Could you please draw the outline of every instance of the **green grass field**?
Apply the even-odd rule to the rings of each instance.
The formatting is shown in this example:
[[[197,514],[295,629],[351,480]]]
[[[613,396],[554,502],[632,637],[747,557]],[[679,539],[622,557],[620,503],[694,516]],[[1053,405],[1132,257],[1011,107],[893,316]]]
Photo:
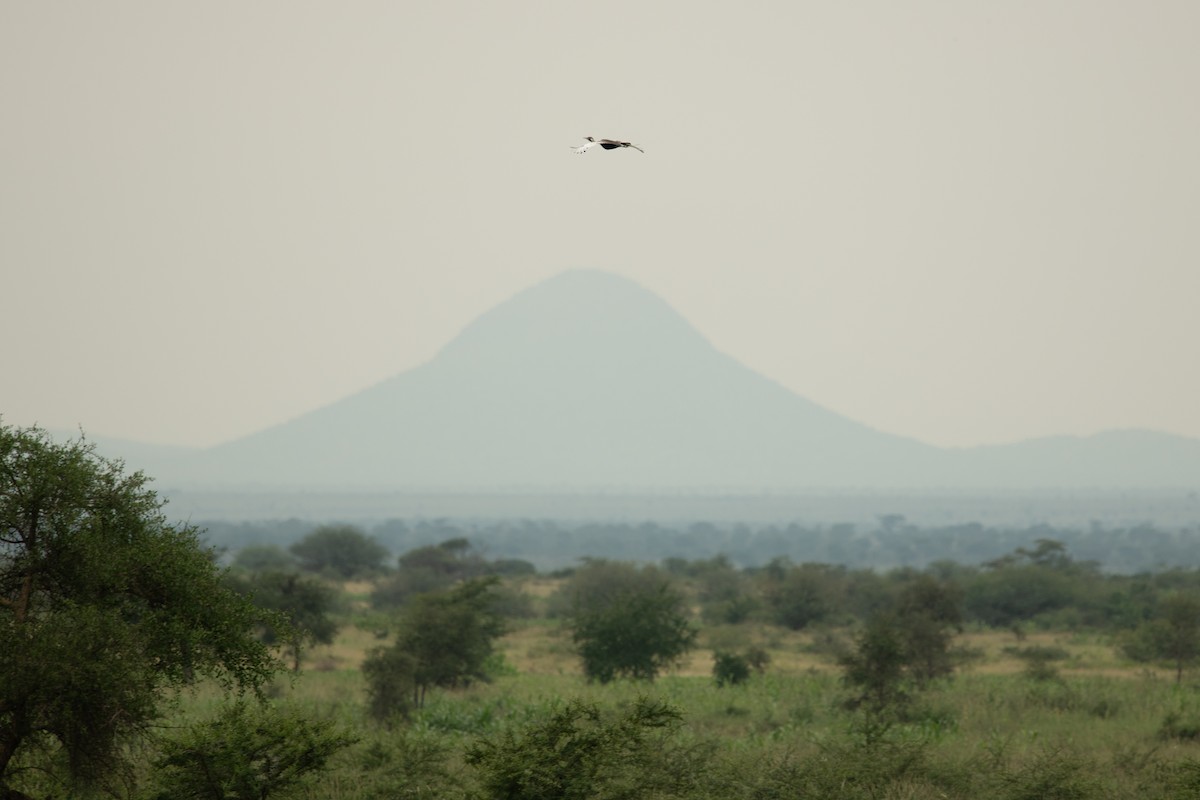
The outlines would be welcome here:
[[[359,739],[335,757],[329,769],[295,793],[305,798],[465,797],[477,789],[478,771],[464,763],[464,751],[474,742],[516,731],[576,698],[610,709],[625,708],[644,695],[663,700],[682,711],[682,726],[660,745],[667,760],[686,750],[706,753],[698,768],[703,777],[692,790],[670,795],[601,788],[593,796],[904,798],[1200,798],[1200,693],[1188,677],[1178,686],[1171,671],[1127,664],[1101,636],[1039,632],[1019,641],[1009,632],[968,631],[957,642],[969,655],[953,677],[919,694],[911,711],[878,742],[867,746],[855,732],[855,716],[840,706],[844,693],[833,657],[822,653],[839,632],[801,633],[764,626],[709,628],[682,667],[654,682],[587,683],[567,634],[556,621],[538,620],[520,624],[501,640],[502,666],[494,680],[457,691],[436,691],[408,723],[387,729],[367,720],[364,684],[358,667],[368,649],[386,642],[374,631],[347,624],[332,645],[311,650],[302,673],[279,681],[271,692],[274,703],[301,707],[317,718],[332,719]],[[740,686],[717,688],[711,676],[713,647],[742,647],[753,644],[766,648],[772,659],[767,669]],[[1034,680],[1012,649],[1037,645],[1060,649],[1065,656],[1054,664],[1058,675]],[[180,718],[201,718],[213,711],[217,696],[200,690],[182,701]]]

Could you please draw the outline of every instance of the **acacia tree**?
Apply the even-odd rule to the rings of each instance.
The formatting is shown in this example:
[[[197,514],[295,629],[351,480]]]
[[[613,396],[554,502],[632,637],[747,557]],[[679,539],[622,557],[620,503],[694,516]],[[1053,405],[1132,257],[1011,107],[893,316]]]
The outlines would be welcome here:
[[[325,525],[317,528],[307,536],[290,547],[290,551],[299,561],[302,569],[315,572],[324,572],[343,579],[351,579],[380,570],[389,554],[388,550],[374,538],[366,535],[357,527],[350,525]]]
[[[681,727],[682,715],[675,707],[642,696],[617,715],[578,699],[552,710],[548,716],[530,721],[518,730],[507,728],[490,739],[478,740],[467,748],[465,761],[479,772],[483,797],[498,800],[590,800],[594,798],[625,798],[644,797],[673,798],[694,796],[696,776],[705,766],[697,762],[706,754],[699,748],[680,749],[671,741]]]
[[[652,680],[662,671],[678,662],[694,645],[698,633],[689,622],[682,597],[665,582],[651,588],[625,591],[604,605],[592,607],[577,607],[572,617],[573,637],[582,660],[585,673],[589,679],[606,683],[618,677]]]
[[[363,665],[372,713],[381,719],[422,707],[427,690],[433,686],[453,688],[488,678],[485,665],[494,648],[494,642],[504,631],[504,622],[495,607],[493,591],[499,580],[494,576],[469,580],[447,591],[433,592],[419,596],[402,612],[396,642],[388,648],[378,648],[371,652]]]
[[[904,588],[897,599],[897,623],[904,651],[905,667],[917,686],[923,688],[935,679],[951,675],[954,670],[954,659],[951,644],[954,636],[962,628],[961,592],[956,585],[940,582],[930,576],[922,575]]]
[[[278,613],[289,624],[280,631],[273,626],[264,628],[262,639],[269,644],[283,644],[290,653],[293,671],[300,671],[303,649],[310,644],[331,644],[339,628],[330,615],[336,603],[335,592],[318,580],[292,572],[276,571],[265,571],[246,577],[230,576],[229,584],[237,591],[249,597],[257,607]]]
[[[239,701],[224,708],[213,718],[193,725],[161,744],[162,753],[155,763],[159,788],[154,800],[264,800],[301,784],[324,769],[326,763],[334,754],[358,740],[328,720],[311,720],[296,711],[249,704]]]
[[[1200,659],[1200,596],[1182,593],[1168,595],[1161,603],[1155,618],[1139,627],[1125,643],[1123,648],[1126,655],[1138,661],[1165,661],[1173,664],[1176,674],[1176,682],[1181,683],[1185,668]]]
[[[0,427],[0,795],[30,788],[22,771],[33,766],[86,785],[121,773],[126,744],[156,717],[165,691],[186,684],[198,674],[216,677],[228,686],[257,691],[281,665],[252,633],[258,624],[280,624],[222,585],[212,552],[201,547],[194,527],[168,524],[160,501],[140,472],[125,474],[122,463],[102,458],[82,438],[58,445],[44,430]]]
[[[855,648],[838,659],[843,672],[842,681],[853,692],[844,703],[848,709],[862,712],[860,731],[868,744],[878,741],[898,718],[910,699],[906,649],[895,614],[880,614],[873,617],[856,637]]]

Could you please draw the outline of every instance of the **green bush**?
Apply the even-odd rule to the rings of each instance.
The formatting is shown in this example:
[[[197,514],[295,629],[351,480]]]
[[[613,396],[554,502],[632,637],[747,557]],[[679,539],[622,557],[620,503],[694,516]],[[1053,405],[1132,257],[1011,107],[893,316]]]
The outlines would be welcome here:
[[[750,678],[751,668],[749,661],[745,656],[725,651],[715,651],[714,657],[713,675],[718,686],[737,685],[743,683]]]
[[[509,729],[469,746],[465,761],[478,772],[483,797],[498,800],[613,800],[638,797],[681,798],[692,795],[697,778],[704,773],[701,760],[688,758],[692,751],[671,746],[682,719],[680,711],[662,702],[643,697],[621,712],[604,711],[596,704],[575,700],[516,730]]]
[[[605,683],[621,677],[652,681],[665,669],[678,662],[694,645],[698,634],[687,619],[682,598],[665,583],[646,591],[629,591],[616,596],[612,601],[602,606],[576,609],[572,617],[573,638],[583,663],[585,673],[589,679]]]
[[[312,720],[296,712],[238,702],[224,708],[214,719],[192,726],[179,737],[162,742],[162,754],[156,762],[159,800],[262,800],[285,791],[321,772],[332,755],[356,740],[329,722]]]

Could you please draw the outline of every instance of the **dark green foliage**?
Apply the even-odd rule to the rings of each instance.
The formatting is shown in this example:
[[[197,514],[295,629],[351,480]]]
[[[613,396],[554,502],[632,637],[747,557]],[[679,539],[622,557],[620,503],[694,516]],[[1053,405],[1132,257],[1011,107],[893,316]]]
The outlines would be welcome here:
[[[1158,732],[1158,738],[1166,740],[1193,741],[1200,740],[1200,717],[1194,713],[1187,715],[1180,712],[1171,712],[1163,721]]]
[[[1020,622],[1046,616],[1071,606],[1083,608],[1102,604],[1103,600],[1088,598],[1086,589],[1097,575],[1096,564],[1075,561],[1067,554],[1065,546],[1059,540],[1037,539],[1034,549],[1017,548],[1014,552],[988,563],[988,570],[975,576],[966,585],[965,607],[971,616],[993,627],[1007,627]]]
[[[493,652],[494,642],[504,631],[504,622],[495,610],[492,591],[499,581],[494,577],[471,579],[449,591],[421,595],[406,607],[400,619],[396,642],[390,647],[373,650],[362,668],[367,679],[372,713],[378,719],[384,719],[422,706],[429,687],[454,688],[487,679],[486,665]],[[399,698],[406,687],[411,692],[406,702]]]
[[[1085,759],[1062,748],[1048,748],[1039,752],[1032,758],[994,776],[991,782],[995,785],[987,796],[1005,800],[1084,800],[1095,797],[1102,797],[1101,788],[1094,775],[1093,765]]]
[[[371,594],[371,603],[374,608],[383,610],[399,608],[415,596],[444,589],[452,585],[453,580],[443,573],[425,568],[402,568],[377,583]]]
[[[362,664],[361,670],[366,684],[368,701],[367,706],[370,716],[380,722],[389,723],[394,720],[407,719],[415,708],[418,697],[416,678],[418,665],[415,656],[394,646],[372,650]]]
[[[1163,599],[1159,605],[1155,618],[1144,624],[1126,638],[1123,644],[1123,651],[1129,657],[1138,661],[1163,661],[1171,663],[1175,667],[1177,683],[1182,681],[1184,669],[1200,659],[1200,596],[1188,594],[1174,593]]]
[[[736,568],[726,556],[719,555],[709,559],[689,562],[683,559],[669,559],[663,562],[664,569],[670,574],[685,578],[695,587],[696,598],[700,604],[702,617],[705,621],[718,624],[739,624],[747,621],[762,605],[750,575]]]
[[[770,663],[771,659],[769,652],[763,648],[758,646],[752,646],[746,649],[744,657],[751,668],[756,672],[762,674]]]
[[[589,679],[605,683],[619,677],[652,680],[662,671],[677,663],[694,645],[697,633],[688,620],[682,597],[664,582],[656,586],[618,594],[605,604],[577,608],[571,621],[574,642],[582,659],[585,673]]]
[[[759,800],[827,799],[848,800],[876,800],[895,797],[952,797],[964,795],[948,794],[935,784],[929,772],[927,745],[918,741],[888,740],[866,743],[856,738],[833,738],[819,743],[815,752],[801,756],[790,755],[772,762],[757,765],[753,775],[745,780],[748,790],[743,796]],[[918,794],[913,787],[929,786],[929,794]]]
[[[1070,655],[1067,651],[1059,647],[1040,645],[1035,645],[1022,648],[1005,648],[1005,652],[1014,655],[1025,662],[1024,676],[1035,681],[1055,681],[1060,679],[1059,671],[1055,663],[1066,659]]]
[[[440,800],[461,795],[461,770],[451,768],[448,762],[450,748],[441,737],[428,735],[428,731],[416,731],[409,729],[388,730],[382,735],[378,735],[357,753],[350,768],[354,777],[353,783],[363,797],[372,800]]]
[[[955,585],[940,582],[929,576],[921,575],[902,588],[897,601],[897,612],[893,622],[898,626],[903,648],[907,672],[919,687],[927,686],[932,680],[950,675],[954,669],[954,658],[950,646],[954,635],[962,628],[961,593]]]
[[[497,584],[492,591],[492,600],[491,607],[496,614],[506,619],[517,620],[531,619],[538,616],[533,599],[530,595],[522,591],[518,586],[506,582]]]
[[[262,800],[287,791],[323,769],[330,756],[354,742],[354,738],[336,729],[332,723],[309,719],[295,712],[237,702],[222,710],[214,719],[193,726],[182,735],[162,742],[162,754],[156,763],[159,800]]]
[[[869,741],[878,738],[906,709],[912,688],[925,688],[933,679],[950,675],[954,666],[950,648],[951,639],[961,620],[957,594],[953,587],[926,576],[919,576],[902,589],[893,612],[879,613],[872,617],[856,638],[853,650],[839,657],[844,683],[853,690],[846,707],[863,711],[863,731]]]
[[[272,626],[265,626],[263,636],[265,642],[286,644],[292,655],[293,670],[300,670],[303,647],[312,644],[331,644],[338,628],[331,616],[337,601],[335,592],[319,580],[292,572],[267,571],[250,576],[233,579],[232,584],[235,589],[249,596],[257,607],[278,613],[289,625],[281,631]]]
[[[270,571],[283,572],[295,570],[298,566],[294,557],[280,546],[272,544],[265,545],[252,545],[242,548],[236,553],[232,565],[234,569],[254,573]]]
[[[681,715],[674,707],[643,697],[621,713],[605,712],[597,705],[575,700],[516,731],[509,729],[469,746],[465,760],[479,772],[483,798],[498,800],[612,800],[645,797],[671,798],[687,796],[695,766],[670,746],[670,737],[680,727]]]
[[[1200,796],[1200,760],[1189,758],[1174,764],[1161,766],[1156,776],[1155,787],[1161,797],[1171,800],[1193,800]]]
[[[598,559],[585,559],[585,564],[570,572],[569,578],[549,600],[549,616],[554,617],[566,617],[581,611],[585,613],[601,609],[611,603],[616,597],[627,594],[653,593],[663,585],[674,586],[670,578],[653,566],[638,567],[631,563]]]
[[[725,651],[715,651],[713,657],[714,661],[713,670],[713,676],[718,686],[737,685],[745,682],[751,676],[751,666],[749,660],[745,656]]]
[[[423,546],[407,552],[399,557],[399,568],[403,570],[428,570],[452,578],[470,577],[483,573],[485,566],[484,559],[472,550],[469,540],[459,537],[442,542],[435,546]]]
[[[280,666],[252,633],[260,624],[285,625],[224,587],[212,553],[201,548],[195,528],[169,525],[161,512],[162,504],[141,473],[125,474],[120,463],[100,458],[85,441],[55,444],[43,430],[0,427],[0,793],[10,784],[11,771],[36,750],[71,779],[92,785],[120,772],[130,752],[125,745],[141,734],[160,709],[163,691],[189,683],[196,675],[210,675],[226,683],[257,691]]]
[[[487,575],[527,575],[537,571],[528,562],[512,559],[489,561],[473,549],[466,538],[454,538],[433,546],[419,547],[400,556],[397,571],[377,585],[372,595],[372,604],[379,609],[398,608],[414,596],[447,588],[462,580]],[[509,602],[513,616],[526,616],[527,612],[515,608],[514,603]]]
[[[366,535],[359,528],[349,525],[326,525],[318,528],[290,548],[304,570],[326,574],[343,579],[351,579],[380,571],[388,554],[387,549],[373,538]]]
[[[897,719],[910,698],[906,648],[894,616],[882,614],[871,619],[856,638],[853,651],[838,659],[843,672],[843,682],[852,692],[846,703],[847,709],[863,711],[863,733],[868,741],[878,740]]]
[[[826,619],[839,604],[842,594],[844,571],[827,565],[807,564],[792,566],[783,562],[772,562],[765,571],[766,584],[764,592],[773,620],[778,624],[796,630],[801,630]]]

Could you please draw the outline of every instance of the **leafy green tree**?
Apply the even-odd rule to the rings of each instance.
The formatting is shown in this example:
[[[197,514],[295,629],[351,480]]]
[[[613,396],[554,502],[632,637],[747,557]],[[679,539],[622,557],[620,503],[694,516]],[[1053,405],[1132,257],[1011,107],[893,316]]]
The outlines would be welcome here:
[[[364,667],[372,706],[380,717],[389,716],[386,700],[397,698],[399,686],[407,686],[411,691],[411,703],[397,706],[396,712],[404,713],[405,708],[422,708],[427,690],[431,687],[454,688],[487,679],[486,662],[493,652],[495,640],[504,633],[504,621],[494,609],[492,591],[499,579],[488,577],[467,581],[448,591],[431,593],[416,598],[402,613],[396,641],[390,648],[377,648],[370,654]]]
[[[961,624],[959,593],[953,585],[943,583],[929,576],[918,576],[900,592],[893,611],[874,614],[856,638],[854,650],[839,659],[843,672],[843,681],[853,692],[846,705],[851,709],[863,711],[863,732],[868,742],[877,740],[903,712],[909,701],[912,690],[926,687],[932,680],[952,674],[954,666],[950,646],[953,635]]]
[[[299,561],[301,568],[307,571],[330,574],[345,579],[351,579],[381,570],[389,553],[384,546],[353,525],[326,525],[317,528],[302,540],[293,544],[290,549]]]
[[[231,583],[237,590],[248,596],[256,606],[278,613],[288,623],[282,630],[273,625],[264,628],[264,641],[272,644],[284,643],[290,652],[294,671],[300,670],[303,648],[313,644],[331,644],[339,628],[331,616],[337,601],[334,591],[319,580],[292,572],[266,571],[247,577],[234,578]]]
[[[621,715],[607,714],[597,705],[577,700],[557,709],[546,718],[529,722],[521,730],[506,729],[491,739],[480,740],[468,748],[465,761],[481,773],[482,796],[496,800],[614,800],[639,797],[667,798],[688,796],[702,764],[687,763],[680,751],[670,749],[670,738],[679,728],[681,715],[677,709],[659,701],[640,698]]]
[[[759,608],[760,604],[749,576],[734,566],[726,556],[719,555],[710,559],[677,564],[665,563],[669,571],[674,570],[683,572],[695,583],[697,598],[700,602],[702,617],[707,621],[719,624],[738,624],[744,622]]]
[[[456,578],[476,576],[486,571],[486,561],[473,550],[468,538],[456,537],[435,545],[420,547],[407,552],[399,557],[398,562],[400,569],[427,570],[444,575],[452,580]]]
[[[841,605],[844,570],[829,565],[808,563],[797,566],[779,563],[765,570],[766,581],[765,596],[774,622],[794,630],[801,630],[812,624],[823,621]]]
[[[950,675],[954,669],[954,660],[951,645],[954,635],[962,629],[961,593],[955,585],[940,582],[929,576],[920,576],[903,588],[898,598],[896,621],[903,644],[906,669],[917,685],[923,687],[935,679]]]
[[[838,659],[843,672],[843,682],[853,692],[846,702],[847,708],[863,712],[863,733],[867,742],[875,742],[891,727],[910,700],[906,649],[894,614],[880,614],[870,620],[856,638],[854,650]]]
[[[415,656],[395,646],[374,648],[364,660],[361,669],[366,685],[368,713],[379,722],[388,723],[396,719],[407,719],[414,709],[419,698],[417,682],[418,663]]]
[[[669,584],[670,580],[662,572],[652,565],[639,567],[627,562],[587,558],[583,565],[574,571],[560,589],[549,600],[549,616],[566,617],[581,611],[588,612],[605,607],[618,597],[626,594],[654,592],[663,584]]]
[[[399,556],[397,572],[378,583],[372,594],[372,604],[377,608],[383,609],[399,607],[416,595],[449,588],[458,581],[487,574],[495,574],[491,564],[473,549],[466,538],[457,537],[435,545],[418,547]]]
[[[1080,605],[1088,586],[1097,582],[1096,564],[1089,562],[1076,562],[1068,555],[1064,544],[1056,540],[1042,538],[1036,541],[1033,549],[1020,548],[985,565],[988,569],[974,577],[965,587],[964,605],[969,616],[994,627],[1006,627],[1066,608]]]
[[[1200,659],[1200,596],[1182,593],[1173,593],[1162,600],[1155,618],[1139,627],[1124,643],[1123,648],[1126,655],[1138,661],[1167,661],[1175,667],[1177,683],[1181,682],[1184,669]]]
[[[638,591],[627,591],[614,597],[610,603],[597,607],[578,607],[572,617],[573,638],[583,662],[584,670],[589,679],[606,683],[618,677],[652,680],[662,671],[677,663],[694,645],[697,635],[688,618],[683,597],[664,581],[656,586]]]
[[[453,584],[453,580],[438,571],[424,568],[402,568],[377,582],[371,594],[371,605],[378,610],[397,609],[418,595],[444,590]]]
[[[162,754],[156,761],[159,800],[262,800],[293,788],[322,771],[331,755],[357,741],[326,720],[312,720],[298,713],[239,701],[229,705],[211,720],[192,726],[183,735],[162,742]]]
[[[257,691],[281,666],[252,632],[262,623],[281,624],[223,586],[213,553],[202,548],[195,528],[167,523],[160,501],[141,473],[126,474],[121,463],[101,458],[85,440],[55,443],[44,430],[0,427],[0,793],[18,791],[14,774],[36,757],[39,767],[82,784],[96,784],[121,772],[130,751],[125,745],[141,735],[159,712],[165,693],[203,674],[229,685]]]
[[[714,662],[713,673],[717,686],[722,687],[729,685],[739,685],[748,680],[751,674],[751,665],[749,660],[746,656],[731,652],[718,650],[714,652],[713,658]]]
[[[296,560],[291,554],[278,545],[269,544],[265,545],[252,545],[241,548],[236,554],[233,561],[233,568],[253,573],[272,571],[278,572],[291,571],[297,568]]]

